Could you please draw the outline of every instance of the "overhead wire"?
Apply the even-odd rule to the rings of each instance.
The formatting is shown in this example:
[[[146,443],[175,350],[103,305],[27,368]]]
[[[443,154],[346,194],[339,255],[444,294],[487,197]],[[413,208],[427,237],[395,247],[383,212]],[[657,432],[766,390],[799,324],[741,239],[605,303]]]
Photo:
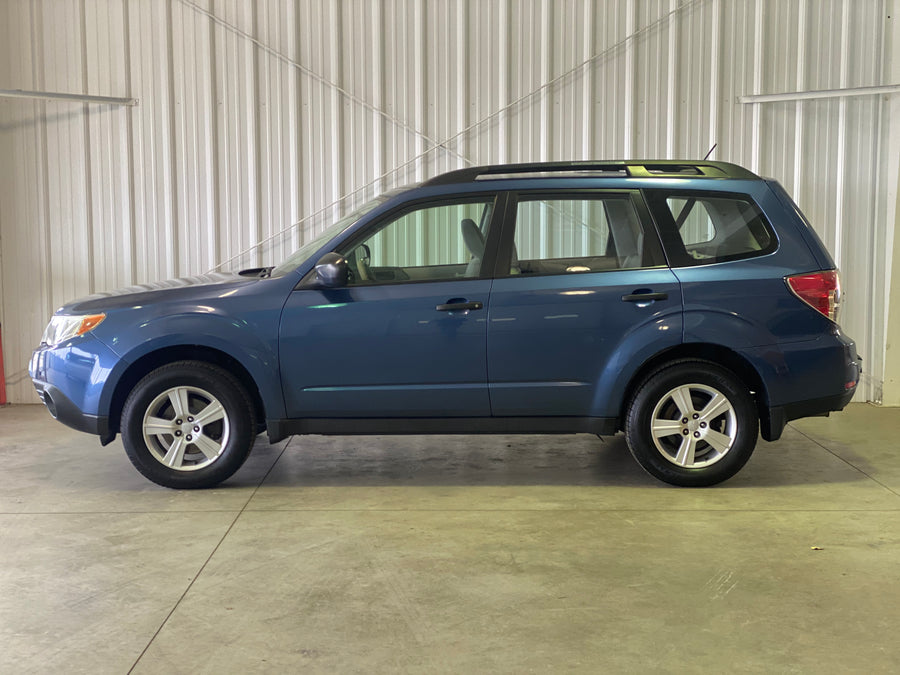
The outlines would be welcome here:
[[[415,134],[433,145],[416,156],[378,176],[369,182],[349,192],[298,221],[261,240],[244,250],[220,262],[209,271],[214,271],[267,243],[283,236],[307,222],[325,213],[361,192],[373,189],[387,178],[415,164],[436,150],[443,148],[469,165],[474,165],[475,161],[461,153],[451,150],[447,145],[494,119],[598,61],[607,57],[681,13],[708,0],[688,0],[613,44],[539,86],[471,124],[442,141],[438,141],[412,126],[353,94],[342,87],[265,44],[253,36],[212,13],[188,0],[179,0],[182,4],[206,16],[219,25],[246,39],[267,53],[281,61],[296,68],[316,81],[333,88],[349,100],[362,106],[402,128]]]

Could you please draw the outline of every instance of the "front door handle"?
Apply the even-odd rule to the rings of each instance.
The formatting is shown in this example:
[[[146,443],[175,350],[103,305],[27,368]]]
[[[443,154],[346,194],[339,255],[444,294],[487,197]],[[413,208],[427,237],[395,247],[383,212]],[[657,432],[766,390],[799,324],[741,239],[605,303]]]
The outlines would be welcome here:
[[[623,295],[620,299],[625,302],[646,302],[658,300],[664,300],[668,299],[668,293],[664,292],[647,292],[645,293],[638,293]]]
[[[444,304],[440,304],[436,306],[436,311],[454,311],[477,310],[483,309],[483,303],[479,301],[475,301],[473,302],[452,302]]]

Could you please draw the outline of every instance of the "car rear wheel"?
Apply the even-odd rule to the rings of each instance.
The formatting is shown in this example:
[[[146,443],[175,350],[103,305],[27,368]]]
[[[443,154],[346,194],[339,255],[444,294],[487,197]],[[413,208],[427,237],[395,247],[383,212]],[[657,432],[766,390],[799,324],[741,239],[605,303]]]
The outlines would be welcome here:
[[[682,486],[709,486],[730,478],[744,466],[754,450],[758,433],[758,413],[750,391],[736,376],[726,369],[704,361],[682,361],[663,368],[650,375],[638,388],[629,408],[626,421],[626,440],[633,455],[640,465],[653,476],[667,483]]]
[[[226,371],[214,365],[197,361],[180,361],[156,369],[143,378],[131,392],[123,408],[122,435],[127,455],[137,469],[152,482],[171,488],[207,488],[224,481],[236,472],[247,458],[253,443],[256,426],[253,406],[240,382]]]

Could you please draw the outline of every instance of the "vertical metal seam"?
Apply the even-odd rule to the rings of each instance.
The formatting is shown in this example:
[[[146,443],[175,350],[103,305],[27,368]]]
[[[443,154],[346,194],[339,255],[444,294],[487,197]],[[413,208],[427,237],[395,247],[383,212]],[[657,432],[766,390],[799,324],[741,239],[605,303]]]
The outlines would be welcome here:
[[[171,191],[169,213],[166,214],[169,221],[169,228],[170,238],[169,242],[171,257],[169,268],[174,272],[173,276],[179,275],[181,271],[179,239],[180,235],[180,224],[178,214],[178,200],[180,192],[178,188],[177,161],[177,148],[175,110],[174,44],[174,25],[172,0],[166,0],[166,75],[167,79],[166,86],[168,98],[166,141],[169,148],[170,167],[167,173],[167,181],[168,187]]]
[[[509,99],[510,77],[509,71],[512,60],[510,56],[511,45],[509,31],[509,17],[510,11],[509,0],[501,0],[499,8],[499,33],[498,46],[500,59],[497,91],[498,95],[498,104],[502,110]],[[509,114],[501,114],[498,119],[498,162],[503,163],[509,161]],[[469,157],[467,149],[464,145],[463,155]]]
[[[634,94],[635,86],[635,58],[636,46],[634,40],[629,40],[624,44],[625,56],[624,70],[625,74],[624,117],[624,146],[623,159],[631,159],[635,150],[634,128],[635,108]],[[626,35],[630,36],[635,33],[636,17],[636,3],[627,3],[626,8]]]
[[[126,234],[129,249],[128,256],[128,284],[136,283],[136,265],[137,247],[135,243],[137,238],[136,227],[136,202],[134,135],[134,117],[137,113],[134,108],[129,108],[125,113],[126,136],[128,220]],[[130,0],[123,0],[123,9],[124,71],[126,90],[126,95],[131,96],[133,91],[132,74],[132,56]]]
[[[414,83],[414,90],[413,94],[415,107],[414,126],[420,129],[426,129],[427,122],[426,105],[426,88],[425,75],[427,60],[427,52],[425,46],[425,0],[416,0],[413,15],[413,27],[415,35],[415,61],[413,73]],[[427,242],[420,225],[417,229],[420,236],[414,237],[417,244],[415,255],[415,264],[420,265],[424,264]],[[415,137],[415,154],[421,153],[424,146],[424,140],[421,134]],[[416,177],[419,181],[425,177],[424,168],[420,162],[416,167]],[[421,212],[417,212],[416,219],[420,223]],[[422,159],[427,161],[427,155]]]
[[[847,136],[846,132],[847,110],[848,102],[845,96],[838,101],[838,123],[837,158],[835,172],[839,183],[842,183],[846,175]],[[841,20],[841,37],[839,87],[843,88],[847,87],[849,72],[849,0],[842,0]],[[844,194],[842,190],[835,190],[835,229],[834,256],[836,264],[839,268],[842,262],[844,230],[844,211],[845,205]]]
[[[213,255],[212,261],[218,258],[216,254],[219,245],[221,186],[219,130],[219,112],[218,71],[216,55],[217,49],[216,24],[209,22],[209,76],[210,84],[209,134],[211,149],[210,156],[213,200],[210,206],[210,217],[207,232],[207,243],[208,255]],[[215,6],[215,0],[210,0],[211,7]]]
[[[795,103],[794,150],[794,167],[792,192],[794,200],[799,204],[802,198],[802,172],[804,163],[801,159],[803,152],[804,132],[804,103],[801,99]],[[797,91],[803,91],[806,86],[806,54],[808,45],[807,26],[809,14],[808,0],[800,0],[798,25],[799,24],[797,44],[798,48],[798,54],[796,76],[796,83]]]
[[[674,12],[679,5],[679,0],[670,0],[669,33],[667,75],[668,96],[667,101],[666,140],[666,158],[674,158],[677,109],[676,103],[678,94],[677,87],[677,74],[676,63],[678,59],[678,43],[680,16]]]
[[[457,117],[460,124],[465,127],[468,117],[468,91],[467,86],[470,61],[467,47],[468,27],[468,3],[461,2],[457,6],[457,24],[458,28],[457,37]],[[459,139],[457,152],[464,156],[468,156],[465,137]],[[501,38],[500,43],[502,49],[501,60],[508,49],[507,41]],[[503,29],[503,10],[508,0],[502,0],[501,5],[501,32]],[[501,98],[505,97],[505,88],[502,84],[498,89],[498,93]],[[506,151],[502,148],[505,143],[504,135],[501,135],[501,154]],[[501,72],[505,72],[506,67],[501,62]]]
[[[42,195],[43,217],[39,219],[42,227],[44,254],[41,260],[46,262],[46,266],[42,268],[43,277],[46,281],[46,316],[52,316],[54,312],[53,291],[54,285],[53,276],[50,272],[53,268],[53,254],[49,218],[51,210],[50,201],[49,153],[48,148],[47,102],[34,102],[34,111],[40,111],[38,129],[39,151],[42,161],[41,165],[34,168],[39,172],[35,183],[41,186]],[[32,76],[41,90],[45,88],[46,75],[44,71],[46,67],[46,61],[43,57],[45,46],[43,23],[43,9],[41,4],[32,4],[30,15],[34,39],[32,43]]]
[[[761,93],[763,65],[763,0],[756,0],[755,5],[754,28],[753,34],[754,46],[754,56],[753,89],[754,93]],[[751,155],[751,171],[758,173],[760,169],[760,146],[761,124],[761,105],[756,103],[752,106]]]
[[[720,50],[722,42],[721,38],[722,32],[720,6],[719,2],[713,2],[711,6],[712,16],[712,35],[710,41],[710,84],[709,103],[710,107],[709,116],[709,146],[701,149],[702,156],[711,150],[718,141],[718,100],[720,93]]]
[[[414,128],[425,129],[425,78],[426,54],[424,40],[425,21],[424,16],[425,11],[424,0],[415,0],[413,15],[414,49],[415,54],[413,72]],[[423,153],[424,143],[423,135],[417,133],[414,144],[416,155]],[[415,167],[416,180],[421,180],[425,178],[424,167],[418,162]]]
[[[296,182],[296,187],[293,191],[296,195],[297,218],[304,207],[303,195],[307,194],[303,189],[303,159],[306,146],[303,141],[304,137],[302,130],[307,115],[304,113],[302,72],[298,69],[294,69],[294,85],[296,93],[297,108],[292,117],[292,124],[296,134],[296,147],[292,149],[296,157],[296,174],[292,177]],[[299,7],[295,3],[294,8],[294,42],[296,58],[299,62],[302,55],[302,15]],[[298,228],[292,228],[291,239],[293,245],[298,247],[302,238]]]
[[[251,65],[252,89],[254,96],[254,102],[249,106],[250,118],[249,123],[252,127],[251,139],[253,144],[252,155],[254,159],[251,169],[253,173],[251,178],[255,192],[255,198],[252,207],[255,214],[255,237],[256,241],[254,265],[261,265],[259,242],[263,241],[266,237],[264,230],[263,185],[263,174],[265,170],[263,163],[263,142],[262,133],[264,104],[262,91],[263,81],[259,56],[259,50],[251,49]],[[257,38],[260,34],[259,21],[259,12],[264,11],[265,7],[255,3],[250,6],[252,35]]]
[[[373,92],[374,105],[380,109],[384,109],[384,72],[383,61],[384,39],[384,14],[382,2],[375,2],[373,6],[373,19],[374,35],[371,48],[372,52]],[[373,155],[372,160],[375,170],[375,175],[381,176],[384,171],[385,153],[383,131],[383,119],[378,115],[372,115],[373,139]],[[379,193],[383,191],[383,183],[380,178],[373,188]]]
[[[871,399],[880,404],[883,397],[883,386],[886,375],[887,356],[886,352],[887,322],[890,302],[888,271],[891,267],[887,258],[891,253],[892,248],[887,241],[887,228],[871,228],[868,251],[875,263],[868,266],[867,284],[871,291],[868,295],[867,312],[868,317],[881,315],[886,318],[880,322],[870,322],[870,343],[876,368],[875,375],[879,384],[866,396]],[[872,155],[872,171],[875,178],[875,194],[879,196],[879,202],[871,209],[876,221],[887,222],[888,210],[885,187],[886,175],[884,143],[878,141],[885,138],[884,111],[888,97],[878,96],[873,106],[873,128],[878,130],[872,139],[875,146]],[[875,54],[883,54],[887,26],[883,17],[887,15],[883,2],[879,2],[877,15],[880,19],[875,37]],[[880,84],[885,84],[885,59],[878,59],[875,64],[875,81]],[[882,274],[888,281],[884,284],[879,284],[879,278]],[[884,252],[880,261],[878,251]],[[894,263],[894,274],[898,273]]]
[[[551,81],[551,61],[552,57],[551,46],[553,42],[552,38],[553,20],[550,13],[548,0],[542,0],[541,7],[542,44],[540,66],[540,81],[542,89],[539,101],[540,111],[540,139],[539,152],[541,161],[548,161],[550,153],[550,136],[552,87],[545,86]]]
[[[319,124],[324,127],[324,122],[327,118],[327,113],[325,105],[325,99],[326,85],[320,80],[317,90],[314,89],[316,96]],[[320,133],[320,137],[317,141],[318,166],[324,168],[328,159],[326,144],[328,140],[323,133],[324,129]],[[327,203],[329,199],[329,190],[321,173],[312,180],[318,180],[318,195],[320,203]],[[320,42],[318,51],[321,62],[325,61],[327,57],[325,44]],[[332,210],[335,218],[338,214],[340,199]],[[315,121],[310,119],[311,130],[314,128]],[[319,10],[325,12],[324,8],[320,5]]]
[[[582,148],[581,157],[586,160],[593,158],[594,150],[593,122],[594,94],[594,76],[593,69],[588,66],[583,69],[584,80],[583,84],[582,121]],[[585,14],[583,19],[582,48],[583,57],[589,57],[591,52],[594,24],[594,4],[589,2],[584,5]]]
[[[94,203],[92,167],[92,158],[93,148],[91,140],[91,106],[85,102],[81,107],[83,118],[85,187],[84,204],[86,235],[86,257],[88,288],[90,293],[95,293],[94,238]],[[88,91],[88,56],[86,4],[84,0],[80,0],[79,7],[80,62],[82,73],[82,83],[83,93]]]
[[[344,123],[343,105],[339,91],[335,88],[331,88],[330,95],[332,112],[331,121],[333,128],[331,147],[332,152],[331,169],[331,190],[329,200],[343,193],[342,166]],[[329,64],[331,71],[331,81],[343,89],[342,64],[342,39],[341,0],[336,0],[331,6],[332,13],[329,19],[331,35],[330,45]]]

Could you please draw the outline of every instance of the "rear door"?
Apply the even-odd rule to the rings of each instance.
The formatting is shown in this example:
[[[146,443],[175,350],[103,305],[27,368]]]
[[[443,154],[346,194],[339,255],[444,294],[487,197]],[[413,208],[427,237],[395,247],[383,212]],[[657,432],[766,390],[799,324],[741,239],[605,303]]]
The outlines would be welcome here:
[[[488,321],[488,375],[493,416],[539,416],[618,417],[621,393],[629,376],[647,357],[681,341],[681,294],[678,280],[665,264],[660,243],[638,191],[547,192],[512,194],[507,208]]]

